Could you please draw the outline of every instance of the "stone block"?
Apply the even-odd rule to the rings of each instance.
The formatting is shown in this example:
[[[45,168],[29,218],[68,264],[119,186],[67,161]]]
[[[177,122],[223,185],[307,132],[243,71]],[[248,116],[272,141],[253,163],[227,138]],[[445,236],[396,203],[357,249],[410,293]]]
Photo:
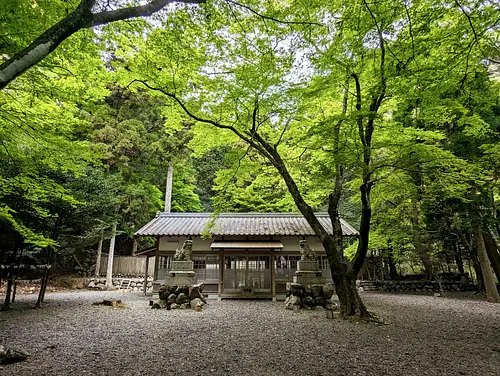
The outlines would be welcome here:
[[[194,271],[194,262],[192,261],[172,261],[172,264],[171,271]]]
[[[317,261],[303,260],[299,260],[297,263],[297,270],[300,271],[319,271],[319,265]]]
[[[293,278],[294,283],[298,283],[304,285],[322,285],[326,284],[326,277],[316,276],[314,274],[306,273],[308,274],[303,274],[295,275]]]
[[[171,276],[167,276],[165,279],[165,284],[168,285],[192,285],[196,284],[196,276],[193,276],[180,274],[180,275]]]

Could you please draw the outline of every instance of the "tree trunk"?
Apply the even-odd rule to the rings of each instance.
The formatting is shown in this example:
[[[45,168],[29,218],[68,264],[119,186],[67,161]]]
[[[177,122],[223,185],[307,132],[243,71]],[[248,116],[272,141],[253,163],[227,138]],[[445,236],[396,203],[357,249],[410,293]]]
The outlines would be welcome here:
[[[137,237],[134,236],[133,240],[132,249],[132,254],[134,257],[137,252],[138,248],[138,242]]]
[[[393,248],[394,247],[390,246],[387,259],[388,260],[389,268],[389,276],[391,280],[395,280],[399,279],[399,278],[395,262],[394,261]]]
[[[420,258],[425,269],[426,275],[426,280],[431,280],[434,273],[432,264],[429,257],[428,250],[423,241],[421,231],[419,224],[419,213],[418,204],[416,201],[413,206],[412,224],[413,232],[414,246]]]
[[[103,236],[103,231],[101,234],[101,237],[98,243],[97,255],[95,272],[95,276],[98,277],[99,277],[100,273],[100,267],[102,254]]]
[[[11,263],[7,277],[7,282],[6,293],[4,303],[2,307],[1,308],[2,312],[10,309],[11,296],[12,292],[13,276],[13,266]]]
[[[485,287],[482,275],[482,270],[480,265],[478,261],[477,260],[477,254],[476,257],[472,259],[472,262],[474,270],[476,277],[476,283],[477,287],[476,292],[480,293],[485,291]]]
[[[498,252],[497,246],[490,233],[488,232],[484,232],[483,237],[486,249],[487,254],[492,267],[495,273],[498,282],[500,282],[500,255]]]
[[[110,242],[109,250],[108,255],[107,276],[106,280],[106,284],[108,288],[112,288],[113,287],[112,278],[113,266],[114,252],[116,233],[116,227],[117,227],[116,223],[114,223],[112,229],[112,236]]]
[[[370,182],[367,181],[360,186],[362,207],[360,223],[360,227],[357,251],[352,262],[352,269],[353,277],[355,280],[365,261],[368,250],[369,242],[369,237],[371,218],[371,209],[370,194],[372,186]]]
[[[6,293],[4,303],[1,309],[3,311],[10,309],[10,305],[12,296],[12,288],[14,281],[14,266],[16,262],[18,256],[17,256],[19,249],[22,249],[22,242],[19,242],[19,240],[17,237],[16,240],[15,249],[11,257],[10,262],[8,259],[8,263],[10,266],[7,273],[7,282]]]
[[[16,273],[14,279],[13,285],[14,285],[13,289],[11,302],[14,303],[15,301],[17,290],[17,281],[19,277],[20,273],[22,258],[23,249],[22,248],[20,254],[18,258],[19,260],[17,263],[17,268]]]
[[[487,300],[491,302],[500,303],[500,298],[493,275],[489,262],[486,250],[483,236],[481,228],[479,222],[478,216],[476,214],[474,224],[474,235],[476,242],[477,253],[479,262],[481,266],[483,280],[486,291]]]
[[[173,164],[174,163],[170,162],[168,167],[166,185],[165,202],[164,211],[168,213],[171,211],[172,191],[173,171]]]
[[[43,276],[36,305],[35,304],[35,308],[41,308],[41,305],[44,300],[46,289],[48,282],[49,275],[50,269],[50,265],[52,264],[53,250],[53,249],[50,245],[48,249],[48,254]]]
[[[346,318],[351,317],[370,318],[371,316],[361,299],[357,291],[355,284],[356,280],[353,273],[349,268],[347,262],[342,259],[336,260],[339,254],[338,249],[338,243],[334,241],[334,236],[330,236],[322,243],[329,258],[332,278],[340,304],[340,318]],[[333,263],[330,258],[330,254],[335,261]]]
[[[465,274],[465,271],[463,262],[462,257],[459,250],[460,249],[456,242],[452,242],[452,245],[454,253],[454,258],[458,268],[460,274]]]

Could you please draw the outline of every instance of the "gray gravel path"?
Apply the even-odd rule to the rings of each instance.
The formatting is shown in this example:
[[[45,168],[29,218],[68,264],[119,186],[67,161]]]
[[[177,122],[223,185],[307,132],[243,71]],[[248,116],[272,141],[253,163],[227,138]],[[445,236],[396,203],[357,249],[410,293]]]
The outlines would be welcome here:
[[[456,294],[449,298],[414,295],[363,293],[363,297],[368,306],[387,320],[390,325],[354,324],[338,320],[327,320],[322,311],[308,311],[297,313],[285,310],[281,302],[259,301],[211,301],[203,312],[152,310],[148,307],[148,299],[135,293],[97,292],[48,293],[43,310],[30,309],[36,300],[36,296],[20,296],[11,311],[0,314],[0,338],[6,345],[30,353],[27,361],[1,367],[0,375],[122,375],[336,375],[500,375],[500,306],[477,300],[467,299],[464,295]],[[90,304],[104,298],[121,298],[128,308],[120,310]]]

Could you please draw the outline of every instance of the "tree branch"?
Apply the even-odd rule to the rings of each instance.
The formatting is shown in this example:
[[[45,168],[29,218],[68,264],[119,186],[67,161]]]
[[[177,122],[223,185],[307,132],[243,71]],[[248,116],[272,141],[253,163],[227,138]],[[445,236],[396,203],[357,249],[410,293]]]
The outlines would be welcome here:
[[[63,19],[43,33],[27,47],[0,65],[0,90],[4,89],[7,85],[31,67],[37,64],[52,52],[66,39],[81,29],[104,24],[116,21],[139,17],[145,17],[149,16],[163,8],[168,4],[176,2],[185,3],[203,3],[207,0],[153,0],[146,5],[101,12],[96,14],[92,14],[92,9],[95,4],[95,0],[82,0],[75,10],[69,14]]]
[[[321,24],[320,23],[304,21],[286,21],[282,20],[272,17],[264,15],[258,12],[249,6],[242,4],[232,0],[226,0],[226,2],[243,8],[247,10],[265,20],[268,20],[283,24],[294,25],[313,25],[325,27]]]
[[[152,1],[144,5],[101,12],[93,15],[93,18],[91,23],[84,27],[88,27],[100,25],[126,19],[142,17],[148,17],[162,9],[168,4],[176,2],[190,4],[196,4],[205,3],[207,0],[152,0]]]

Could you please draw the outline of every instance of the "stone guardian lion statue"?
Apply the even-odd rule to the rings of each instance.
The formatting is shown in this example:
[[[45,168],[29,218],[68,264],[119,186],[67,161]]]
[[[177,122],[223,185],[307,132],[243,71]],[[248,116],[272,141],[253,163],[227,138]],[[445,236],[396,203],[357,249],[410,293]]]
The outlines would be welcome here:
[[[316,255],[316,251],[309,246],[307,240],[300,240],[299,242],[300,248],[301,260],[314,261],[318,260],[317,259]]]
[[[183,245],[181,249],[177,249],[173,257],[174,262],[175,261],[191,261],[192,248],[193,242],[192,240],[186,240]]]

